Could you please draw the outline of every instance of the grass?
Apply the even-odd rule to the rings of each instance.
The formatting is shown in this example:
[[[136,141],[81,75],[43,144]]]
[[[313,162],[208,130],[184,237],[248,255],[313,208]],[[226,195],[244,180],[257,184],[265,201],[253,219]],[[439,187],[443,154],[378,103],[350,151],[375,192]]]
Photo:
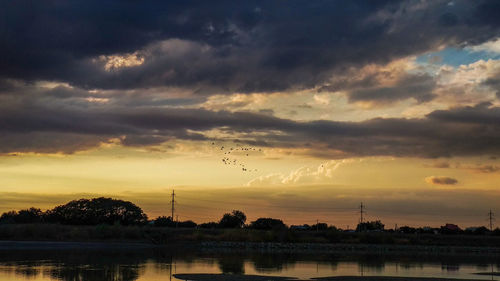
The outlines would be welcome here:
[[[160,244],[167,244],[179,242],[225,241],[236,242],[270,242],[293,243],[327,243],[413,245],[458,246],[500,247],[500,236],[449,235],[418,234],[380,233],[346,233],[332,230],[314,231],[270,230],[272,231],[245,229],[198,229],[143,226],[101,225],[93,226],[75,226],[55,224],[6,224],[0,226],[0,240],[49,241],[130,241]]]

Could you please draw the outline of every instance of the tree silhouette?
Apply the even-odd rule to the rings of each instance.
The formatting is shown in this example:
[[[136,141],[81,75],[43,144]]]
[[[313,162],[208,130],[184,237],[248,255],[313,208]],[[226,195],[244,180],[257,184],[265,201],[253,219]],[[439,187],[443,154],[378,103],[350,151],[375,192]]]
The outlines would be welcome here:
[[[360,223],[357,226],[356,231],[383,231],[384,229],[384,224],[379,220],[375,220],[377,221],[372,221]]]
[[[213,229],[218,227],[220,225],[216,222],[208,222],[206,223],[202,223],[198,225],[200,228],[209,229]]]
[[[50,222],[56,222],[64,224],[81,225],[114,224],[118,223],[122,225],[138,225],[147,223],[147,217],[144,213],[141,208],[130,202],[108,198],[101,197],[99,198],[74,200],[64,205],[58,206],[53,209],[46,212],[46,220]]]
[[[17,223],[37,223],[42,221],[43,213],[40,209],[32,207],[33,208],[22,210],[20,210],[17,215],[16,220]]]
[[[238,210],[233,210],[232,213],[228,213],[224,214],[219,223],[219,226],[223,228],[242,228],[246,220],[246,215],[242,212]]]
[[[154,226],[157,227],[174,227],[175,225],[175,224],[170,216],[168,217],[164,216],[160,216],[154,220]]]
[[[283,221],[279,219],[267,218],[259,218],[255,221],[251,222],[249,227],[253,229],[267,230],[278,229],[282,229],[286,228],[286,226],[283,222]]]
[[[0,217],[0,223],[8,224],[15,223],[39,223],[43,221],[43,216],[44,214],[40,209],[32,207],[32,208],[21,210],[18,212],[14,211],[10,211],[2,214]]]

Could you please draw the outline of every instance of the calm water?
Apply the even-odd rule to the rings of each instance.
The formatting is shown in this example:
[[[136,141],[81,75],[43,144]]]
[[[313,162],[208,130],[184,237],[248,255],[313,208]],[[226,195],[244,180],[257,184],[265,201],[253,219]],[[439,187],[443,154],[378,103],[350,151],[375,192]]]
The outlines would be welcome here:
[[[232,273],[297,277],[301,279],[316,277],[349,275],[435,277],[493,280],[491,276],[474,275],[473,273],[499,271],[500,267],[500,259],[494,260],[482,257],[419,257],[387,256],[323,255],[279,254],[213,253],[197,253],[167,249],[148,249],[144,250],[70,250],[50,251],[46,250],[32,251],[0,251],[0,281],[9,280],[124,280],[177,280],[172,275],[176,273]]]

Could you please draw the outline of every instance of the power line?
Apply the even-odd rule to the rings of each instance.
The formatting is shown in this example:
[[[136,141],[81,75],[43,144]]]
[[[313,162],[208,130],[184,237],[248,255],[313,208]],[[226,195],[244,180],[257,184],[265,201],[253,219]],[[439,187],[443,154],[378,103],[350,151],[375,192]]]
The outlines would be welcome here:
[[[332,207],[324,206],[326,207],[316,206],[301,206],[296,205],[292,206],[300,211],[297,212],[301,212],[307,210],[314,211],[312,210],[325,211],[347,211],[360,210],[360,206],[352,208],[346,207]],[[399,212],[398,214],[394,214],[395,210],[385,209],[375,207],[370,208],[370,211],[378,213],[389,213],[394,216],[394,215],[398,215],[402,216],[403,214],[412,216],[415,215],[431,216],[436,217],[442,217],[442,214],[428,213],[411,213]],[[242,206],[265,208],[273,209],[278,208],[289,209],[293,207],[290,205],[277,205],[272,203],[268,204],[264,204],[256,202],[255,203],[249,202],[238,202],[237,205]],[[197,201],[217,203],[223,203],[227,204],[227,201],[219,200],[206,199],[188,198],[190,197],[184,198],[183,196],[184,201]],[[219,209],[221,207],[211,206],[204,206],[188,204],[182,204],[182,206],[187,206],[191,207]],[[481,216],[480,214],[460,214],[461,217],[476,217]],[[363,221],[367,220],[366,219],[366,205],[363,204]],[[456,216],[456,214],[451,214],[448,216]]]
[[[367,212],[365,210],[364,212],[364,207],[365,207],[361,201],[360,208],[359,206],[360,210],[360,223],[363,223],[363,214]]]
[[[171,218],[173,222],[174,219],[175,203],[175,192],[176,191],[172,190],[171,199]]]
[[[364,223],[366,219],[366,206],[361,202],[358,208],[348,208],[330,207],[308,206],[295,206],[295,208],[301,208],[303,212],[305,210],[312,211],[316,210],[319,211],[350,211],[358,209],[360,214],[359,221],[360,223]],[[256,207],[268,209],[281,208],[289,209],[292,207],[281,205],[276,205],[260,204],[256,202],[246,202],[242,203],[238,203],[238,205],[245,205],[251,207]],[[179,206],[176,206],[177,201],[175,199],[176,194],[173,189],[171,196],[171,217],[174,221],[175,212]],[[220,207],[212,206],[204,206],[188,204],[181,204],[180,208],[181,207],[187,207],[191,209],[199,208],[200,209],[220,209]],[[227,201],[204,199],[186,198],[182,197],[186,200],[191,201],[201,201],[217,203],[227,203]],[[494,214],[491,210],[488,213],[489,227],[491,231],[493,228]],[[394,215],[394,210],[389,210],[376,208],[372,211],[385,213],[386,212],[390,213]],[[191,215],[194,217],[198,218],[213,219],[209,216],[201,216]],[[471,217],[476,217],[479,215],[469,214],[465,214],[460,216]],[[425,216],[438,216],[433,214],[422,214]],[[416,215],[414,214],[408,214],[411,215]]]
[[[328,210],[350,211],[358,209],[356,208],[329,207],[309,206],[296,206],[295,204],[294,208],[301,209],[321,210],[330,211]],[[284,208],[289,209],[292,207],[290,206],[280,205],[276,205],[271,203],[269,204],[249,203],[241,202],[237,202],[238,206],[243,205],[255,207],[259,207],[280,208]],[[209,202],[218,203],[228,203],[227,201],[215,200],[204,199],[186,198],[183,197],[183,200],[188,200]]]
[[[488,213],[489,219],[489,223],[490,231],[493,231],[493,226],[494,214],[491,210],[491,208]]]

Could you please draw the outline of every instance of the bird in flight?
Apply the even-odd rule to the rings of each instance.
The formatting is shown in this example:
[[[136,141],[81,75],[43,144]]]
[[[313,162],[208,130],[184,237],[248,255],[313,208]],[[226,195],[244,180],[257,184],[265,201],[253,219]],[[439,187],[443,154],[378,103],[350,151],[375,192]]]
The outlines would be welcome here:
[[[224,165],[230,165],[237,166],[241,167],[241,171],[246,172],[257,172],[259,169],[251,169],[246,167],[246,164],[241,161],[241,159],[237,159],[238,156],[244,156],[249,157],[252,151],[257,151],[262,152],[262,148],[248,147],[242,147],[238,144],[236,144],[236,147],[220,145],[220,151],[225,153],[223,155],[232,156],[231,158],[224,156],[221,160]],[[215,142],[211,142],[211,145],[214,146],[219,145]]]

